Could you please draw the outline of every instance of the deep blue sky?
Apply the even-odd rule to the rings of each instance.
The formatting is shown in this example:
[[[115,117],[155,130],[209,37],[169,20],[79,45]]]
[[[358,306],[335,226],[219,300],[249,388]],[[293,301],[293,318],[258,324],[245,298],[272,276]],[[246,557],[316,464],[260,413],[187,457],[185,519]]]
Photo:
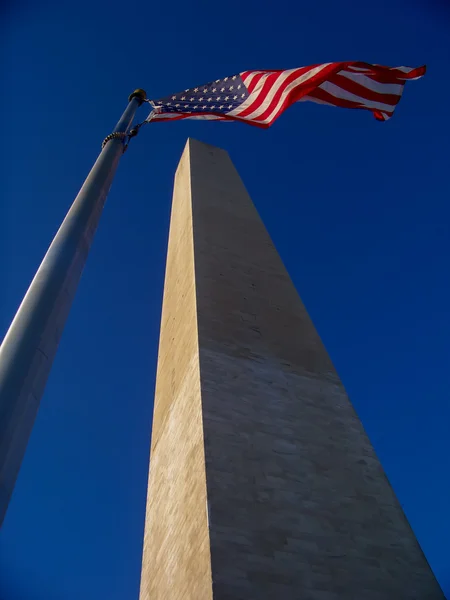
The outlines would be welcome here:
[[[98,153],[102,139],[112,130],[133,88],[144,87],[153,98],[250,68],[288,68],[326,61],[359,60],[390,65],[428,65],[427,77],[408,85],[392,121],[378,124],[369,113],[305,104],[294,106],[266,131],[240,124],[188,122],[155,124],[144,128],[123,157],[60,345],[0,539],[0,600],[137,600],[158,334],[172,181],[187,136],[226,148],[237,166],[324,341],[434,571],[446,593],[450,596],[449,357],[450,321],[449,97],[450,7],[442,0],[390,0],[378,3],[326,0],[312,2],[252,0],[233,4],[182,0],[139,4],[83,0],[75,4],[12,0],[1,9],[2,142],[0,152],[2,184],[0,337],[4,334],[51,240]],[[145,107],[137,113],[140,121],[148,114]]]

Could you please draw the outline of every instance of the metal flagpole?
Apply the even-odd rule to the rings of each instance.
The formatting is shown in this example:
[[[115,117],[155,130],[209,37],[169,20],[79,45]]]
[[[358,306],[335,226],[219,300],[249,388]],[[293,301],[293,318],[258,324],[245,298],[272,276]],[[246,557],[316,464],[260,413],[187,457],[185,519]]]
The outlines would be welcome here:
[[[137,133],[137,129],[130,129],[137,109],[146,99],[145,90],[137,89],[130,96],[128,105],[112,134],[105,138],[101,152],[53,240],[16,314],[0,348],[0,526],[3,521],[45,386],[64,326],[118,163],[124,151],[126,140]]]

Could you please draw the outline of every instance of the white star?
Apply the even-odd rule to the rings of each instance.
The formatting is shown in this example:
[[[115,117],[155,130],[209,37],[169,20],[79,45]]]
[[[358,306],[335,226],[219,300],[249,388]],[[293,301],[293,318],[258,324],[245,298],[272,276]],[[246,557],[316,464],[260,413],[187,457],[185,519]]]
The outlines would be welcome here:
[[[232,108],[232,104],[231,103],[228,107],[230,110]]]
[[[216,90],[216,88],[213,88],[212,90],[213,94]]]
[[[237,76],[235,75],[231,78],[234,80],[235,80]]]
[[[220,91],[222,92],[226,91],[225,90],[224,86],[223,89],[222,87]]]
[[[207,88],[205,88],[204,90],[203,88],[203,93],[207,93]]]
[[[185,92],[188,92],[189,90],[190,89],[186,89]]]
[[[226,96],[225,99],[226,102],[229,98],[229,96]]]
[[[184,107],[184,108],[188,108],[188,104],[187,103]]]
[[[193,102],[195,98],[193,96],[192,98],[191,96],[190,101]]]
[[[211,102],[212,100],[211,96],[210,98],[207,99],[208,102]]]
[[[200,88],[194,88],[193,92],[194,90],[194,93],[198,92],[198,89]]]
[[[203,101],[204,98],[202,97],[198,99],[200,100],[198,101]]]
[[[203,110],[207,108],[207,106],[205,105],[203,106],[202,107]]]
[[[245,96],[245,94],[242,94],[241,97],[244,98]]]
[[[219,107],[220,110],[224,108],[224,106],[222,105],[220,106]]]
[[[232,98],[235,100],[239,97],[236,95]]]
[[[196,105],[192,108],[197,109],[198,107],[198,105]]]
[[[181,104],[177,104],[174,106],[178,108],[180,105]]]
[[[216,80],[215,83],[219,83],[220,80]]]
[[[230,86],[229,89],[230,91],[234,89],[234,86]]]
[[[211,108],[212,110],[216,108],[215,105],[212,105]]]
[[[221,97],[219,97],[221,96],[217,97],[217,101],[220,101]]]
[[[176,96],[172,96],[172,100],[175,100],[176,98]]]
[[[228,77],[226,77],[225,76],[224,81],[227,81],[228,79]]]
[[[171,104],[171,102],[168,102],[167,105],[170,106]]]
[[[240,83],[237,87],[237,89],[240,89],[241,88],[241,84]]]
[[[184,101],[185,100],[185,96],[181,97],[181,100]]]

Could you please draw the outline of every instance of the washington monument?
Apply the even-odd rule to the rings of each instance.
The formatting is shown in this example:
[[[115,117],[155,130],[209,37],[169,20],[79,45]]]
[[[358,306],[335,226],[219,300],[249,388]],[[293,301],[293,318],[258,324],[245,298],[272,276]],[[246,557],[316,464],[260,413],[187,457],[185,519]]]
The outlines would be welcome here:
[[[189,139],[176,174],[169,236],[156,385],[140,600],[441,600],[445,599],[325,349],[256,210],[226,152]]]

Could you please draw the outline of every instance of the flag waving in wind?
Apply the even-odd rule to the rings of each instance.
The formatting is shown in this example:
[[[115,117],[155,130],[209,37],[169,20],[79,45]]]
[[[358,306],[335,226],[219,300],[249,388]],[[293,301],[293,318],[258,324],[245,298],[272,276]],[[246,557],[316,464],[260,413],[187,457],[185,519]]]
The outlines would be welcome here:
[[[293,102],[308,101],[340,107],[371,110],[377,120],[384,121],[390,118],[401,97],[406,81],[421,78],[425,73],[425,66],[416,68],[404,67],[389,67],[358,62],[337,62],[286,70],[264,71],[247,71],[156,100],[149,101],[153,108],[146,121],[163,121],[185,119],[237,120],[267,129]]]

